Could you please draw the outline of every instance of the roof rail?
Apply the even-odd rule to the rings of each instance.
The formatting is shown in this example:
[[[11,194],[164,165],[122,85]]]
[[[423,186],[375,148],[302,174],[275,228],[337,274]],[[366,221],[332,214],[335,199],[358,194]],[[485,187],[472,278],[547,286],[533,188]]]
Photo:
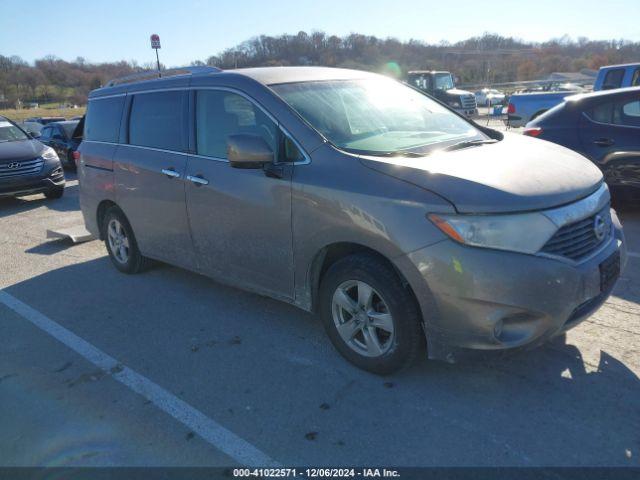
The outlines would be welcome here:
[[[184,75],[201,75],[219,72],[223,70],[215,67],[205,66],[187,66],[168,69],[160,72],[156,70],[149,70],[109,80],[104,87],[111,87],[122,84],[168,77]]]

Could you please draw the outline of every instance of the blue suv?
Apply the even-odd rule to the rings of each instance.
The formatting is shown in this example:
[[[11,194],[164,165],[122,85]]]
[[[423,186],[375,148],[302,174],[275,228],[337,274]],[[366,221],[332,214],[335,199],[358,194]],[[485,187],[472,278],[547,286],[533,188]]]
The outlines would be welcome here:
[[[587,157],[601,169],[610,187],[616,187],[627,196],[640,197],[640,87],[632,87],[573,96],[528,124],[524,134],[556,143],[578,152]]]

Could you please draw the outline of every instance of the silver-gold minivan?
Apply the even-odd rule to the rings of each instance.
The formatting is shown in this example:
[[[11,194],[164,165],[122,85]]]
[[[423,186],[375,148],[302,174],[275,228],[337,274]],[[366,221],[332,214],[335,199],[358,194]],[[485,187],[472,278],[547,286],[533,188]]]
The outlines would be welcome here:
[[[336,349],[354,365],[384,375],[409,364],[426,350],[429,357],[452,361],[468,350],[503,350],[536,345],[574,326],[596,310],[609,296],[627,260],[623,233],[601,173],[592,163],[566,148],[514,134],[504,134],[476,125],[425,94],[392,79],[360,71],[313,67],[276,67],[223,71],[203,66],[165,72],[162,78],[136,76],[116,80],[90,94],[79,166],[81,207],[88,230],[104,241],[114,265],[124,273],[139,273],[154,260],[170,263],[239,287],[288,302],[319,314]]]

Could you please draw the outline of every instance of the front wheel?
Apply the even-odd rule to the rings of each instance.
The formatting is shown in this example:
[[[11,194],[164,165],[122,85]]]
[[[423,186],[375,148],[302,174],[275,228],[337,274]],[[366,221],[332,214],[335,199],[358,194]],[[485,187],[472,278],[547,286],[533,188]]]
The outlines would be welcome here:
[[[408,366],[415,361],[424,344],[424,338],[418,306],[411,292],[403,284],[395,271],[382,260],[368,254],[357,254],[342,259],[330,267],[322,281],[319,299],[323,324],[333,344],[342,356],[360,368],[381,375],[389,374]]]
[[[45,192],[44,194],[47,199],[58,199],[62,197],[64,193],[64,186],[56,186]]]

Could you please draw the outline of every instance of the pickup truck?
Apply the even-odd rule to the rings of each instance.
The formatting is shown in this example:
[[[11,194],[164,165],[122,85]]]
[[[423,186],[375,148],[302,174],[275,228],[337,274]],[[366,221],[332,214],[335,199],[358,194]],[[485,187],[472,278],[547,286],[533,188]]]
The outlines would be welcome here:
[[[513,94],[510,98],[507,110],[509,127],[523,127],[529,122],[555,106],[563,102],[566,97],[573,95],[580,92],[560,91],[555,92],[549,92]]]
[[[635,63],[629,64],[604,66],[600,68],[594,84],[594,91],[614,89],[626,87],[640,86],[640,63]]]

